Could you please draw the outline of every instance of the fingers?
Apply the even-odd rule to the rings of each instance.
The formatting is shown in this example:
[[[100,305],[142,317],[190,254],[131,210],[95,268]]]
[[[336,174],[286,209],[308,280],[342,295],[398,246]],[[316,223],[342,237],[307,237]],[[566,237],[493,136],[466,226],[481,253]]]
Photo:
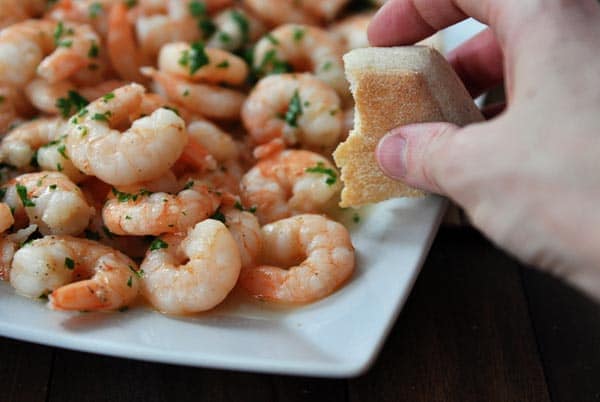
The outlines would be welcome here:
[[[447,162],[444,158],[449,158],[452,152],[448,152],[451,145],[450,139],[460,129],[456,126],[448,123],[428,123],[404,126],[394,129],[381,139],[376,150],[376,157],[383,172],[390,177],[404,182],[412,186],[430,192],[451,196],[445,192],[443,169]]]
[[[503,67],[503,54],[500,46],[492,30],[488,28],[469,40],[453,51],[447,56],[448,60],[455,70],[473,97],[479,96],[479,95],[502,82],[504,74]]]
[[[488,10],[492,9],[491,4],[502,0],[390,0],[379,10],[371,22],[368,30],[369,42],[374,46],[409,45],[426,38],[439,30],[465,19],[470,16],[484,23],[490,24],[490,16],[488,16]]]

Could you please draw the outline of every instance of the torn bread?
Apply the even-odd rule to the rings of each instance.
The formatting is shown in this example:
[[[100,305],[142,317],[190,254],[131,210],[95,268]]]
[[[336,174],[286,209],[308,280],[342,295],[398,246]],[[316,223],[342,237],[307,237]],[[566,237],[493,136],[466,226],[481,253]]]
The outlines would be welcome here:
[[[340,207],[353,207],[397,197],[409,197],[420,196],[424,193],[383,175],[375,158],[375,150],[380,138],[393,128],[413,123],[445,121],[460,125],[481,121],[483,117],[462,83],[446,60],[434,49],[422,46],[390,48],[365,48],[353,50],[344,56],[345,68],[355,102],[354,128],[345,142],[339,145],[333,155],[336,163],[341,169],[341,178],[344,184],[341,196]]]

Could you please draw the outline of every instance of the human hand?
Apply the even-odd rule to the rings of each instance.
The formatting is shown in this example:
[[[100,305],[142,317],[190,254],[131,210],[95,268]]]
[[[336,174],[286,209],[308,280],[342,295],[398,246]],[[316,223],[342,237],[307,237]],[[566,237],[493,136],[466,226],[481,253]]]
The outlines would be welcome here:
[[[411,44],[469,16],[476,18],[490,27],[451,53],[448,58],[472,95],[476,96],[504,80],[508,105],[500,115],[486,122],[461,128],[445,123],[420,124],[396,128],[382,139],[376,152],[379,163],[386,174],[416,187],[448,196],[464,208],[474,224],[499,245],[526,262],[548,270],[600,299],[600,146],[600,7],[595,0],[576,0],[569,2],[556,0],[390,0],[375,16],[369,29],[369,41],[375,46]]]

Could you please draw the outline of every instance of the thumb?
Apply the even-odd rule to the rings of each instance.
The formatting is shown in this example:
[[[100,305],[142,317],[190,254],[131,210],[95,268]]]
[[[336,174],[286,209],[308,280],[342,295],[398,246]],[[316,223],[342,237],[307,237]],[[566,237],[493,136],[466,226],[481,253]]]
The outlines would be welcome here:
[[[445,168],[450,160],[452,153],[450,148],[452,138],[460,128],[452,124],[446,123],[425,123],[404,126],[393,129],[380,140],[376,150],[376,158],[382,171],[391,178],[402,181],[411,186],[430,192],[449,196],[445,190],[445,179],[448,175]]]

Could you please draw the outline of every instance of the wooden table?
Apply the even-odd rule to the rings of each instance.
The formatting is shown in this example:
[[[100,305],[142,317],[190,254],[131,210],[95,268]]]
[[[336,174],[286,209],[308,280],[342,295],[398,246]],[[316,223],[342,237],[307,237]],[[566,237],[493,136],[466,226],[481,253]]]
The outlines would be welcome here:
[[[600,307],[554,279],[524,268],[491,245],[472,229],[446,229],[441,230],[414,290],[374,367],[363,376],[347,380],[316,379],[198,369],[126,360],[68,351],[0,338],[0,402],[57,401],[63,402],[100,401],[236,401],[449,401],[600,401]]]

